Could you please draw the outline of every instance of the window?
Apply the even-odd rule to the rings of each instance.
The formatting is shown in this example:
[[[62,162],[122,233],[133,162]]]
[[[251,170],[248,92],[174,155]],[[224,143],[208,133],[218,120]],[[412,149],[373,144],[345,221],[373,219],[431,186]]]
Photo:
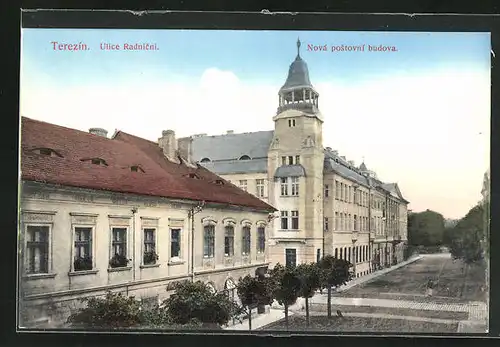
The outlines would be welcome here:
[[[243,191],[247,191],[247,180],[239,180],[239,185],[240,189],[245,190]]]
[[[329,219],[330,218],[326,217],[324,219],[324,229],[325,231],[329,231]]]
[[[202,158],[201,161],[202,163],[206,162],[210,162],[210,159],[208,158]]]
[[[285,266],[293,268],[296,267],[297,260],[296,253],[296,249],[285,249]]]
[[[239,160],[250,160],[251,159],[248,155],[244,155],[240,157]]]
[[[155,251],[156,246],[155,239],[155,231],[157,231],[153,228],[146,228],[143,230],[144,236],[144,244],[143,261],[144,265],[151,265],[156,263],[157,258],[156,249]]]
[[[35,153],[47,156],[62,157],[59,153],[54,150],[50,148],[36,148],[32,150]]]
[[[288,196],[288,178],[282,178],[280,179],[281,185],[281,196]]]
[[[340,200],[343,201],[344,199],[344,185],[341,181],[340,183]]]
[[[27,241],[26,245],[27,267],[27,273],[31,274],[48,273],[49,269],[49,226],[39,226],[29,225],[27,228]]]
[[[335,187],[336,199],[340,199],[341,196],[339,195],[341,194],[340,185],[338,181],[336,179],[335,183]]]
[[[319,263],[321,258],[321,249],[317,249],[317,254],[316,259],[317,257],[317,263]]]
[[[93,270],[92,249],[92,227],[75,227],[74,232],[75,236],[74,243],[74,257],[73,270],[78,271]]]
[[[353,229],[354,231],[358,231],[358,222],[357,217],[358,216],[354,215],[354,225]]]
[[[348,223],[347,230],[352,230],[353,224],[353,222],[351,214],[348,214]]]
[[[281,229],[286,230],[288,229],[288,211],[281,211]]]
[[[112,230],[112,257],[110,261],[110,267],[113,268],[126,267],[129,261],[127,257],[127,228],[113,227]]]
[[[300,157],[301,156],[297,155],[295,157],[295,164],[298,165],[300,164]]]
[[[250,254],[251,244],[251,238],[250,227],[246,226],[242,228],[242,255],[248,255]]]
[[[288,165],[293,165],[294,163],[293,159],[295,158],[292,156],[288,156]]]
[[[281,165],[286,165],[287,159],[287,157],[286,156],[282,156],[281,159]]]
[[[224,250],[225,256],[233,256],[234,254],[234,227],[232,226],[226,226],[225,229]]]
[[[127,229],[125,228],[113,228],[112,231],[112,243],[113,255],[118,255],[125,256],[127,255],[126,248],[126,235]]]
[[[257,253],[264,253],[265,249],[265,243],[266,239],[265,232],[265,227],[261,226],[257,228],[257,237],[258,241],[257,248]]]
[[[214,252],[215,234],[214,236],[215,231],[215,227],[212,225],[208,225],[204,226],[204,257],[206,258],[210,258],[214,257]]]
[[[329,197],[329,185],[324,185],[324,196],[325,198]]]
[[[291,195],[294,196],[298,196],[299,194],[299,177],[292,177],[291,180]]]
[[[130,170],[133,172],[140,172],[144,173],[145,171],[138,165],[134,165],[130,167]]]
[[[340,223],[339,217],[339,213],[337,212],[335,212],[335,230],[339,230],[339,221]]]
[[[339,259],[343,259],[343,250],[344,249],[340,248],[340,254]]]
[[[299,218],[298,211],[291,211],[291,221],[292,227],[290,228],[296,230],[299,229]]]
[[[256,179],[256,193],[257,197],[264,197],[264,179]]]
[[[169,230],[171,234],[170,243],[170,257],[173,258],[180,258],[181,254],[180,255],[181,245],[181,230],[178,228],[174,229]]]
[[[289,127],[295,127],[296,123],[295,119],[288,119],[288,123]]]
[[[87,159],[81,159],[81,161],[89,161],[93,164],[95,165],[108,166],[108,165],[104,159],[98,158],[91,158]]]
[[[334,258],[338,258],[338,250],[336,247],[334,253]]]

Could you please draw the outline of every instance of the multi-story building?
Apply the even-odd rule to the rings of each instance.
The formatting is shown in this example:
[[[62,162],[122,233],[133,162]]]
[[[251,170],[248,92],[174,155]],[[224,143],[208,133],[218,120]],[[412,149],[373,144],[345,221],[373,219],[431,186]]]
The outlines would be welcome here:
[[[20,327],[56,325],[64,322],[71,312],[79,307],[81,298],[104,294],[107,290],[120,291],[148,302],[159,302],[171,294],[172,282],[182,280],[202,280],[211,285],[214,290],[233,290],[239,278],[263,269],[269,264],[267,243],[269,216],[275,209],[256,197],[239,189],[208,170],[186,159],[184,143],[176,140],[174,131],[165,131],[157,144],[119,131],[109,139],[105,130],[94,128],[88,133],[22,117],[21,138],[21,192],[19,230],[19,294]]]
[[[278,93],[278,108],[273,120],[275,125],[274,130],[237,134],[230,131],[221,136],[194,135],[182,140],[190,145],[189,156],[195,161],[247,191],[276,207],[279,211],[273,223],[269,260],[273,263],[292,264],[317,261],[323,254],[330,254],[352,261],[357,276],[368,273],[376,267],[391,264],[402,260],[404,245],[407,239],[406,215],[408,202],[403,197],[396,183],[384,183],[362,163],[358,168],[335,150],[323,147],[323,117],[319,108],[319,95],[311,83],[307,64],[300,56],[300,41],[297,41],[297,57],[289,67],[288,77]]]

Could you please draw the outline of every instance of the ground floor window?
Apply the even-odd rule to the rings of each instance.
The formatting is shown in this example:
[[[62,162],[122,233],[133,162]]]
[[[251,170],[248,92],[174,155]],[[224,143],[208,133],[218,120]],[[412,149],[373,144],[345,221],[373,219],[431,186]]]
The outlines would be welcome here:
[[[285,263],[286,267],[296,267],[297,260],[296,253],[296,249],[285,249]]]

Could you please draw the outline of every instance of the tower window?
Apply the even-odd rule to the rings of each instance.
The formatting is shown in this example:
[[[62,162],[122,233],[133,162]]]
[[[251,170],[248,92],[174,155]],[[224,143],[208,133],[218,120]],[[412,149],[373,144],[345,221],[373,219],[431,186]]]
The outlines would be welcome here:
[[[286,161],[287,157],[286,156],[282,156],[281,159],[281,163],[282,165],[286,165]]]
[[[300,157],[301,156],[297,155],[295,157],[295,164],[298,165],[300,164]]]
[[[288,122],[289,127],[295,127],[296,123],[296,120],[294,119],[289,119]]]
[[[288,165],[293,165],[294,163],[294,159],[293,161],[294,157],[292,156],[288,156]]]

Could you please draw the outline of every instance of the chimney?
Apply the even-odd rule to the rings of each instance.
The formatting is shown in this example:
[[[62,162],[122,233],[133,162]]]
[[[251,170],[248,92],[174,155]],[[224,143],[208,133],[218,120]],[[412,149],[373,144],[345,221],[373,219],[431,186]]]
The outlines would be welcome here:
[[[162,131],[162,136],[158,141],[159,145],[162,149],[165,156],[168,160],[178,163],[179,161],[176,155],[177,151],[177,142],[175,138],[175,132],[172,130],[166,130]]]
[[[234,134],[234,131],[232,130],[227,130],[227,134]]]
[[[192,148],[192,144],[193,138],[191,137],[184,137],[186,138],[181,138],[177,140],[177,146],[179,155],[186,161],[189,163],[193,163]]]
[[[107,138],[107,135],[108,131],[102,128],[90,128],[89,131],[89,133],[94,135],[103,137]]]

